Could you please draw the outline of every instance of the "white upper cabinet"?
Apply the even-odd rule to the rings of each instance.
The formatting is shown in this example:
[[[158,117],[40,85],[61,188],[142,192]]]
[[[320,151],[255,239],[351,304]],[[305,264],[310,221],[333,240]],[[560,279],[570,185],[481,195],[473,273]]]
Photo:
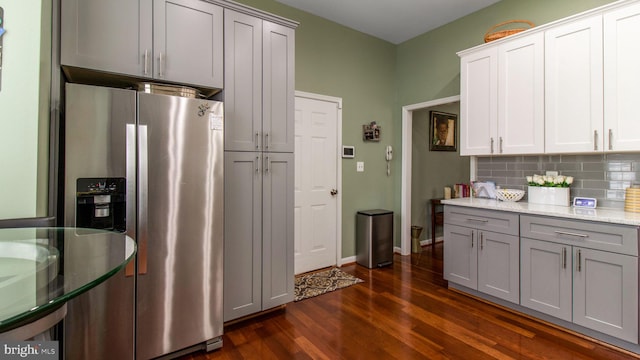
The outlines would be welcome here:
[[[620,1],[503,39],[458,53],[461,58],[461,155],[473,155],[585,153],[640,151],[640,108],[637,104],[640,94],[640,38],[640,1]]]
[[[223,11],[221,7],[204,1],[196,0],[62,0],[61,13],[61,61],[62,65],[145,79],[155,79],[184,84],[214,88],[223,88]]]
[[[554,27],[545,32],[545,87],[546,91],[545,118],[546,153],[574,153],[603,151],[603,101],[602,32],[602,16],[598,15]]]
[[[461,155],[489,155],[542,153],[544,149],[544,41],[542,33],[535,33],[529,36],[522,37],[510,42],[505,42],[498,46],[489,47],[461,56]]]
[[[461,128],[460,133],[461,137],[460,150],[460,155],[486,155],[494,153],[497,133],[497,109],[498,79],[497,75],[498,67],[497,47],[490,47],[461,57]]]
[[[640,54],[640,3],[605,13],[603,18],[604,26],[604,130],[605,151],[640,151],[640,107],[637,102],[640,97]]]
[[[519,38],[501,45],[498,50],[498,149],[498,154],[531,154],[544,152],[544,37],[542,33],[535,33],[528,36]]]

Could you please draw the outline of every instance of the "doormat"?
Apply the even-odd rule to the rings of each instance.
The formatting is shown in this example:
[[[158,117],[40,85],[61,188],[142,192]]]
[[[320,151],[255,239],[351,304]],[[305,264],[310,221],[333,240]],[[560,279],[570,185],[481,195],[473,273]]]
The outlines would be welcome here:
[[[337,268],[332,268],[332,269],[304,275],[297,276],[295,280],[295,296],[294,301],[298,301],[327,293],[359,283],[364,281],[342,271]]]

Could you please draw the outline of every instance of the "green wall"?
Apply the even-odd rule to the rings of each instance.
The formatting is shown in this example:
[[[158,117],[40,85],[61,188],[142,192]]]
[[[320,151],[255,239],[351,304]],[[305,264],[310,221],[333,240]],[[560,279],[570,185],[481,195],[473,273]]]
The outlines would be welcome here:
[[[610,0],[505,0],[401,44],[396,45],[371,37],[316,16],[294,9],[271,0],[240,0],[239,2],[300,22],[296,35],[296,90],[306,91],[343,98],[343,144],[356,146],[356,160],[342,160],[343,180],[343,241],[342,256],[347,257],[355,255],[355,214],[357,210],[379,208],[393,210],[396,214],[396,245],[399,246],[399,215],[401,199],[401,110],[403,106],[459,94],[459,61],[456,52],[482,43],[485,31],[493,25],[506,20],[524,18],[539,25],[610,2]],[[455,155],[427,151],[419,156],[414,156],[414,172],[420,174],[419,182],[424,187],[416,191],[418,184],[414,183],[412,191],[423,197],[442,194],[442,185],[454,179],[469,180],[468,159]],[[374,120],[382,126],[382,141],[378,143],[364,143],[361,139],[361,126]],[[391,177],[386,177],[385,145],[395,146]],[[355,173],[355,161],[365,161],[365,173]],[[443,176],[441,166],[446,161],[447,174]],[[424,202],[424,198],[418,198],[411,202]]]
[[[343,257],[355,256],[355,217],[358,210],[375,209],[379,208],[394,210],[396,183],[393,176],[386,176],[385,149],[387,145],[397,145],[393,142],[399,129],[393,122],[396,82],[396,49],[395,45],[350,29],[324,19],[280,4],[272,0],[241,0],[239,2],[300,22],[296,35],[296,90],[340,97],[343,101],[342,123],[343,139],[342,144],[356,146],[356,159],[342,159],[342,225]],[[382,127],[381,142],[362,142],[362,125],[375,121]],[[364,161],[365,172],[356,172],[356,161]],[[392,160],[392,170],[399,168],[400,160]]]
[[[527,19],[535,24],[540,25],[611,2],[610,0],[503,0],[493,5],[398,45],[397,50],[397,101],[394,107],[394,121],[399,130],[402,122],[400,110],[403,106],[456,95],[460,93],[460,63],[456,52],[484,43],[484,34],[492,25],[511,19]],[[422,239],[430,239],[428,199],[443,196],[442,186],[460,181],[469,181],[469,158],[429,151],[427,147],[420,145],[419,134],[413,136],[412,169],[412,224],[423,226],[425,230],[422,235]],[[400,209],[401,197],[401,190],[399,186],[395,189],[396,209]],[[421,131],[421,123],[414,119],[414,131]],[[400,130],[394,143],[401,144]],[[396,243],[399,243],[399,232],[396,231]],[[396,173],[397,184],[402,174]]]
[[[0,0],[0,5],[4,10],[4,27],[7,32],[3,35],[2,74],[0,82],[0,163],[2,167],[0,181],[0,219],[26,217],[43,216],[47,214],[48,186],[49,92],[51,73],[51,2],[40,0]]]

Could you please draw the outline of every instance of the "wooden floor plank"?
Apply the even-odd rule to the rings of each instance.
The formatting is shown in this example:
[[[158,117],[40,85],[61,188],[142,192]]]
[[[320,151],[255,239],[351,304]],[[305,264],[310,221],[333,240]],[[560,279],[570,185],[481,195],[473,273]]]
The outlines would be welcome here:
[[[442,245],[438,243],[434,257],[429,246],[420,254],[405,256],[395,255],[393,266],[372,270],[352,263],[340,269],[365,281],[347,288],[286,305],[284,309],[226,326],[223,348],[209,353],[198,352],[179,358],[185,360],[223,359],[228,360],[265,359],[516,359],[524,360],[563,359],[617,360],[640,359],[640,357],[599,343],[448,289],[442,275]]]

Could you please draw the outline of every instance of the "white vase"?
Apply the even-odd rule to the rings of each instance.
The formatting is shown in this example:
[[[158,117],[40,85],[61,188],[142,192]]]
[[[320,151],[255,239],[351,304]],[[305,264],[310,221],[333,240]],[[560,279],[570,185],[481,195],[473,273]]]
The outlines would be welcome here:
[[[556,205],[563,206],[570,206],[570,188],[550,187],[546,187],[528,186],[528,202],[536,204]]]

